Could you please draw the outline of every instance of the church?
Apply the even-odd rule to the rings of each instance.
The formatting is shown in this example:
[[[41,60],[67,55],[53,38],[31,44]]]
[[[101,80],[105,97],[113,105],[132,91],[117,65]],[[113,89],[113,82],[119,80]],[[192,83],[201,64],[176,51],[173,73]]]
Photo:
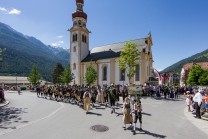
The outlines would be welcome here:
[[[125,47],[125,43],[128,41],[101,46],[95,47],[91,50],[89,50],[89,36],[90,32],[87,28],[87,14],[83,10],[84,0],[76,0],[76,4],[77,8],[75,12],[72,15],[73,26],[68,30],[70,33],[70,63],[72,71],[75,77],[72,84],[86,84],[84,80],[85,73],[88,66],[91,60],[94,67],[97,72],[97,79],[93,85],[102,85],[106,84],[109,86],[112,82],[116,85],[120,84],[121,85],[128,84],[129,80],[125,72],[119,69],[118,60],[120,53]],[[130,82],[138,85],[142,85],[147,82],[153,75],[153,59],[151,47],[153,46],[151,34],[146,37],[140,39],[132,40],[132,42],[136,44],[139,52],[143,52],[140,55],[139,66],[136,70],[135,76],[131,78]]]

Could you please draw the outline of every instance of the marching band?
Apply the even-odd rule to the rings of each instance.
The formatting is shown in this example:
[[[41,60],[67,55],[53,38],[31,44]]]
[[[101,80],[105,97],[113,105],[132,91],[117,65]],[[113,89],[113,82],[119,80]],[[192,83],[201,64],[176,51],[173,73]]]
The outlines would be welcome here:
[[[37,90],[37,97],[43,97],[47,99],[48,98],[59,102],[61,101],[67,103],[76,104],[81,108],[88,114],[91,109],[91,104],[93,108],[97,100],[98,104],[110,107],[111,109],[111,114],[116,112],[115,111],[116,107],[119,107],[119,96],[123,96],[123,101],[124,101],[122,110],[124,126],[123,127],[125,131],[126,129],[126,124],[130,124],[130,126],[132,129],[133,134],[135,134],[135,130],[137,121],[138,118],[140,123],[140,128],[138,129],[142,130],[141,125],[142,125],[141,114],[142,109],[141,102],[140,100],[135,98],[134,96],[128,95],[128,91],[126,86],[122,89],[122,93],[120,90],[119,85],[112,85],[109,87],[105,86],[104,85],[102,89],[100,86],[96,87],[86,87],[74,85],[72,86],[49,86],[37,87],[36,92]]]

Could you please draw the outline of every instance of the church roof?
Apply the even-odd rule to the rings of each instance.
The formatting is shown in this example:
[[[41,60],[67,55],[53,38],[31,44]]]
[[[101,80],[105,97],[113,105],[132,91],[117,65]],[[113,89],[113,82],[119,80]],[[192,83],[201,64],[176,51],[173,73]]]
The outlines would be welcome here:
[[[94,53],[88,54],[88,56],[84,59],[81,61],[83,62],[96,61],[100,59],[106,59],[110,58],[119,57],[120,56],[120,52],[115,52],[111,50],[107,50],[109,51],[105,51]]]
[[[96,53],[100,52],[107,51],[111,50],[115,52],[119,52],[123,50],[125,46],[126,42],[129,42],[127,41],[124,42],[116,43],[103,46],[95,47],[91,50],[91,53]],[[137,47],[139,51],[142,51],[143,47],[144,49],[146,45],[145,40],[146,42],[146,38],[144,38],[140,39],[132,40],[133,43],[136,43]]]

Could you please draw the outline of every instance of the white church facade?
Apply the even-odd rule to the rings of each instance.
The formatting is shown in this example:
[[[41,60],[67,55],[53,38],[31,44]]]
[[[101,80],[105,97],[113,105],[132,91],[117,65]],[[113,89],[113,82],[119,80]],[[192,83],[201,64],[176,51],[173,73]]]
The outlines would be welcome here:
[[[116,43],[104,46],[94,47],[90,52],[89,47],[89,35],[90,31],[86,28],[87,20],[87,14],[83,12],[84,0],[76,0],[77,10],[72,14],[73,26],[68,30],[70,33],[70,64],[75,78],[72,84],[85,84],[84,77],[87,68],[91,60],[94,67],[97,72],[97,79],[93,85],[101,85],[105,84],[110,85],[111,83],[123,85],[129,83],[129,79],[126,75],[125,71],[121,71],[117,62],[121,52],[124,48],[126,42]],[[130,82],[137,84],[143,84],[148,81],[151,76],[152,78],[153,72],[153,59],[151,47],[153,46],[151,34],[150,33],[147,37],[139,39],[134,40],[131,42],[136,43],[138,51],[143,53],[140,54],[139,66],[136,70],[135,76],[131,78]]]

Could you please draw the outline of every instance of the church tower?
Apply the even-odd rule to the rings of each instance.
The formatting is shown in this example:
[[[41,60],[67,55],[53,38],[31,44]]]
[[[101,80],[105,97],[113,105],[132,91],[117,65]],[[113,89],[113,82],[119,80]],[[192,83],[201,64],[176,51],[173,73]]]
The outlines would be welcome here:
[[[77,8],[75,12],[73,13],[72,14],[73,27],[70,30],[69,28],[70,34],[70,62],[71,68],[75,78],[72,84],[77,84],[79,85],[83,79],[83,77],[81,77],[81,62],[89,53],[89,33],[90,33],[86,26],[87,20],[87,14],[83,12],[84,0],[76,0],[76,4]]]

